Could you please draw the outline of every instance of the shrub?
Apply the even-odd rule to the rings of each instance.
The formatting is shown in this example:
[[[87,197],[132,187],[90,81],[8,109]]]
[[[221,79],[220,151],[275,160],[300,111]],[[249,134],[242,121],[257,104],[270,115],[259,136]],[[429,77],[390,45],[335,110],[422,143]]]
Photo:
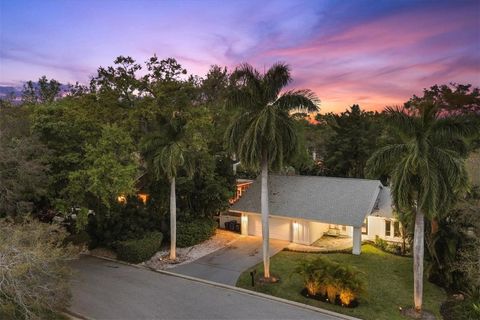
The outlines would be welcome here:
[[[133,239],[119,242],[115,244],[118,259],[133,263],[139,263],[147,260],[153,256],[156,252],[160,250],[163,238],[163,234],[160,232],[150,232],[140,239]]]
[[[320,257],[316,259],[301,262],[297,267],[295,272],[303,276],[305,289],[309,296],[320,300],[327,301],[333,304],[337,302],[337,296],[341,305],[350,306],[359,296],[365,292],[365,283],[361,276],[361,272],[357,269],[348,265],[343,265],[333,261],[325,257]]]
[[[64,246],[66,233],[62,228],[53,224],[46,224],[36,221],[26,221],[20,224],[15,224],[0,220],[0,280],[0,319],[50,319],[55,318],[55,310],[60,310],[66,308],[70,299],[69,284],[70,270],[68,262],[74,255],[72,247]]]
[[[335,281],[340,300],[343,305],[349,305],[354,300],[361,294],[365,292],[365,284],[361,276],[361,272],[357,268],[347,265],[336,264],[338,265],[335,268],[334,273]]]
[[[66,238],[67,243],[68,242],[70,242],[74,245],[78,246],[82,246],[83,245],[88,247],[90,243],[90,237],[88,233],[84,230],[81,231],[77,233],[71,234]]]
[[[299,264],[295,270],[295,272],[303,276],[305,288],[306,288],[309,295],[314,296],[318,294],[323,295],[327,295],[327,286],[329,282],[328,278],[330,273],[329,270],[332,266],[332,261],[325,257],[321,256],[314,260],[310,260],[304,261]]]
[[[161,230],[161,224],[162,214],[153,210],[149,210],[137,197],[128,197],[126,204],[113,203],[110,210],[103,208],[95,209],[96,214],[90,218],[87,228],[87,230],[90,235],[92,243],[91,247],[95,247],[99,245],[112,246],[114,243],[131,239],[140,239],[147,233]]]
[[[177,227],[177,247],[187,247],[192,246],[207,240],[214,235],[217,225],[217,223],[212,219],[205,218],[201,219],[195,219],[191,221],[179,221]]]
[[[449,299],[442,305],[441,312],[444,320],[467,320],[480,319],[480,287],[470,287],[464,294],[465,297],[464,300]]]
[[[384,251],[386,251],[387,250],[388,242],[382,239],[377,235],[375,238],[375,245],[380,249]]]

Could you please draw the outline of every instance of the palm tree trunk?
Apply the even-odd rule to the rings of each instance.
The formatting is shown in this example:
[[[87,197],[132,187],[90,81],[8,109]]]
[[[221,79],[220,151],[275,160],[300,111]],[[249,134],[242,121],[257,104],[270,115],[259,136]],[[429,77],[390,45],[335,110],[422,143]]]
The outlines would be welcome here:
[[[170,244],[170,259],[175,261],[176,257],[176,201],[175,182],[175,178],[174,176],[171,180],[170,201],[170,237],[171,235]]]
[[[269,244],[269,203],[268,180],[268,159],[265,155],[262,160],[261,185],[261,205],[262,227],[263,249],[264,278],[270,278],[270,267]]]
[[[421,209],[417,207],[415,218],[414,234],[413,251],[414,292],[414,303],[416,311],[420,312],[422,308],[423,290],[423,274],[424,270],[423,266],[424,258],[424,214]]]

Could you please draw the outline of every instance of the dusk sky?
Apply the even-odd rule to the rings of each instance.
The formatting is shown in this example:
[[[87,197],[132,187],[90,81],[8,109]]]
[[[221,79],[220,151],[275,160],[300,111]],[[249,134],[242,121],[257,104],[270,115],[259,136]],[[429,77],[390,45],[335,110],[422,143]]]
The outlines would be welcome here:
[[[232,68],[242,62],[249,62],[262,71],[276,61],[288,62],[292,68],[295,88],[309,88],[315,91],[322,101],[321,112],[342,111],[351,104],[358,103],[365,109],[380,110],[386,105],[401,104],[414,94],[419,94],[424,87],[451,82],[469,83],[480,87],[480,1],[262,1],[44,1],[0,1],[0,85],[21,85],[22,81],[38,79],[42,74],[64,83],[77,81],[86,83],[99,66],[110,66],[117,55],[130,55],[141,63],[155,53],[161,58],[174,57],[191,73],[203,76],[214,63]]]

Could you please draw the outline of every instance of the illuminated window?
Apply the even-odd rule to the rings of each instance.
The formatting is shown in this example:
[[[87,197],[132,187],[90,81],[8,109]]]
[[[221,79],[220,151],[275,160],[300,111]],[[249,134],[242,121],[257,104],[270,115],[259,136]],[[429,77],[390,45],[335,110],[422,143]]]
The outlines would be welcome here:
[[[139,200],[143,202],[143,204],[146,204],[148,199],[148,194],[144,194],[140,193],[136,196],[138,196]]]
[[[362,234],[368,234],[368,218],[366,218],[363,223],[362,226]]]
[[[385,236],[391,236],[391,222],[390,220],[386,220],[385,223]]]
[[[399,221],[394,221],[393,226],[394,233],[394,237],[401,237],[400,226]]]

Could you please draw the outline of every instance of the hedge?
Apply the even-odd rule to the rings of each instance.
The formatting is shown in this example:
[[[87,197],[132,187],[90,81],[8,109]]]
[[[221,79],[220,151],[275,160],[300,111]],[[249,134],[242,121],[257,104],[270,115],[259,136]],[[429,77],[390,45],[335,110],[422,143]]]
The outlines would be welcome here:
[[[177,227],[177,247],[187,247],[192,246],[207,240],[214,235],[217,225],[217,223],[212,219],[205,218],[201,219],[197,219],[189,221],[179,221]]]
[[[160,232],[151,232],[146,234],[143,238],[139,239],[134,239],[123,241],[117,242],[115,246],[118,259],[133,263],[139,263],[147,260],[151,258],[156,252],[160,250],[163,238],[163,234]]]

